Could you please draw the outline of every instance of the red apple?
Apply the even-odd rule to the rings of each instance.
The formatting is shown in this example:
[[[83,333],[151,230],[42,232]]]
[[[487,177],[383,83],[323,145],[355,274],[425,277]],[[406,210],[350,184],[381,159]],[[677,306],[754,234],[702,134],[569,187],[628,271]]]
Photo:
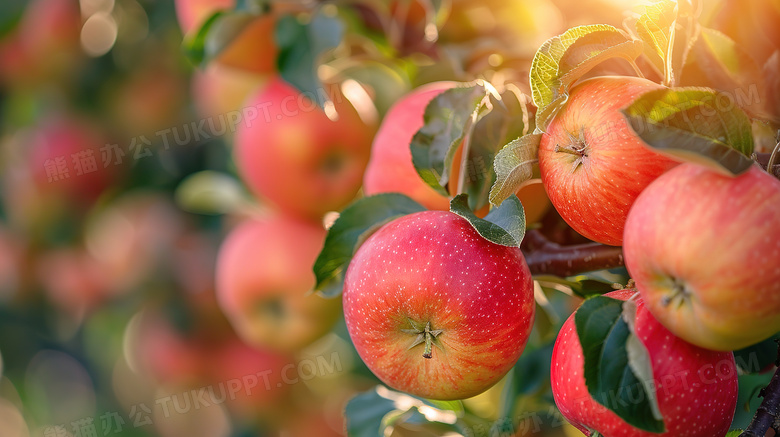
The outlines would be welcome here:
[[[134,316],[126,329],[124,343],[124,348],[128,365],[133,372],[156,385],[163,385],[172,388],[179,388],[202,385],[207,368],[202,358],[197,344],[183,332],[179,330],[158,310],[147,309]]]
[[[624,253],[627,267],[650,310],[660,322],[676,335],[698,346],[716,350],[733,350],[743,348],[765,339],[780,330],[780,181],[755,166],[739,177],[729,177],[698,165],[685,164],[669,172],[653,183],[640,195],[630,213],[626,224]]]
[[[175,0],[176,15],[180,26],[183,33],[189,33],[194,31],[200,26],[214,13],[220,10],[226,10],[231,9],[235,6],[236,0]]]
[[[343,298],[347,328],[360,356],[376,376],[391,387],[419,396],[436,399],[461,399],[477,395],[495,384],[517,361],[529,336],[534,316],[533,281],[520,249],[495,244],[481,237],[467,220],[451,212],[425,211],[400,218],[382,227],[359,248],[347,270]]]
[[[278,51],[274,37],[274,30],[276,22],[276,16],[272,14],[266,14],[254,18],[228,45],[216,58],[216,62],[232,67],[252,71],[258,73],[270,73],[275,71]],[[195,31],[214,13],[220,10],[229,10],[235,7],[236,0],[175,0],[176,10],[179,23],[183,33],[191,33]],[[282,9],[290,7],[282,6]]]
[[[222,394],[218,386],[223,383],[227,395],[226,406],[241,417],[254,418],[264,410],[271,410],[274,406],[292,386],[285,382],[286,373],[294,374],[295,364],[289,356],[264,349],[253,348],[236,338],[220,339],[219,344],[212,344],[203,350],[203,357],[210,370],[207,379],[214,388],[217,398]],[[241,383],[241,390],[235,390],[238,379]]]
[[[38,268],[38,277],[44,288],[49,299],[64,311],[79,319],[115,293],[109,276],[98,261],[79,248],[69,248],[48,252],[39,259]]]
[[[388,192],[397,192],[407,195],[429,209],[449,210],[449,199],[435,191],[421,179],[414,167],[409,145],[413,136],[424,124],[423,116],[428,103],[442,92],[455,86],[455,82],[436,82],[418,88],[393,105],[385,116],[373,142],[371,153],[371,159],[365,172],[363,190],[366,195],[371,195]]]
[[[171,201],[162,194],[146,191],[128,192],[100,208],[96,208],[85,223],[84,238],[87,250],[99,265],[104,274],[110,276],[112,287],[118,291],[128,291],[137,288],[157,268],[170,257],[175,240],[182,236],[186,223],[180,212]]]
[[[148,52],[148,60],[137,66],[125,77],[120,80],[114,79],[106,85],[103,92],[113,124],[121,129],[123,137],[130,139],[143,135],[152,140],[159,132],[184,123],[182,117],[187,101],[186,77],[170,51],[158,49]]]
[[[328,332],[340,315],[340,301],[336,299],[326,299],[311,293],[316,282],[312,268],[324,241],[325,231],[321,226],[283,216],[277,216],[261,220],[250,220],[240,225],[229,234],[218,254],[216,278],[218,299],[221,307],[241,336],[250,344],[279,350],[292,351],[307,345]]]
[[[724,436],[728,430],[734,415],[737,399],[737,372],[734,358],[731,353],[717,352],[701,349],[676,337],[655,320],[640,298],[637,302],[636,333],[649,352],[659,409],[663,417],[666,432],[659,434],[643,431],[633,427],[593,399],[586,388],[583,372],[584,360],[574,320],[574,314],[566,321],[558,335],[553,351],[551,373],[551,382],[554,399],[562,415],[572,424],[587,435],[595,431],[606,437],[640,437],[663,436],[709,437]],[[636,290],[624,290],[607,294],[611,298],[628,300]]]
[[[341,94],[334,92],[332,96],[339,120],[333,121],[307,96],[277,77],[263,90],[250,98],[246,106],[256,108],[256,118],[247,116],[237,129],[235,143],[235,159],[241,176],[254,193],[272,203],[282,210],[303,218],[320,219],[326,212],[343,208],[354,198],[360,188],[362,175],[368,160],[373,129],[362,121],[354,107]],[[327,92],[334,91],[335,87],[328,87]]]
[[[58,114],[41,120],[32,133],[28,143],[24,145],[28,158],[27,165],[36,189],[43,195],[63,196],[70,202],[78,204],[90,204],[106,190],[123,168],[121,165],[115,165],[116,160],[104,161],[103,150],[108,142],[98,127],[86,119]],[[124,156],[125,162],[130,158]]]
[[[225,117],[229,112],[242,110],[244,102],[260,88],[267,83],[267,76],[248,71],[227,66],[217,63],[213,63],[203,70],[198,70],[194,72],[191,85],[191,93],[198,112],[202,117]]]
[[[0,42],[0,81],[7,81],[13,88],[18,87],[34,89],[43,85],[50,87],[55,83],[70,79],[69,75],[75,72],[83,55],[79,45],[79,37],[82,21],[78,0],[35,0],[29,2],[18,24],[9,35]]]
[[[539,151],[539,163],[542,181],[553,205],[567,223],[575,230],[589,239],[609,245],[621,245],[625,220],[631,205],[642,190],[657,177],[678,163],[652,151],[634,134],[620,112],[642,94],[662,87],[645,79],[626,77],[602,77],[584,81],[571,90],[569,100],[553,119],[542,138]]]

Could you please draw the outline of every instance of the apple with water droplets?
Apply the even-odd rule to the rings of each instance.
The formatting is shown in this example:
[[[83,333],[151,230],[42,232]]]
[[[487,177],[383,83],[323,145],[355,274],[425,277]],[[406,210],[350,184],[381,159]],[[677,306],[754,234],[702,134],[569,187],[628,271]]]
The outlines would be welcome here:
[[[735,359],[731,353],[711,351],[697,347],[675,336],[660,324],[648,310],[642,299],[638,297],[635,321],[636,334],[647,349],[650,361],[658,406],[663,419],[666,431],[660,434],[641,430],[630,425],[599,403],[589,394],[584,377],[584,358],[573,315],[565,322],[556,340],[553,352],[551,370],[551,383],[554,400],[562,415],[573,425],[588,436],[597,431],[602,437],[670,437],[675,436],[698,437],[722,437],[726,435],[735,413],[738,389]],[[606,296],[626,301],[636,294],[636,290],[627,289],[610,293]],[[621,402],[615,398],[607,397],[606,402]],[[632,387],[625,387],[631,390],[638,390]]]
[[[678,336],[696,345],[715,350],[734,350],[746,347],[770,337],[780,329],[780,185],[780,181],[756,166],[739,176],[731,177],[696,164],[684,164],[659,178],[640,195],[629,214],[625,229],[624,250],[627,267],[650,310],[661,323]]]
[[[385,225],[367,239],[357,251],[346,272],[343,300],[347,328],[359,355],[375,375],[392,388],[426,398],[443,400],[462,399],[477,395],[498,382],[517,361],[527,341],[533,324],[534,312],[533,281],[520,248],[498,245],[482,237],[466,219],[447,211],[425,211],[401,217]]]
[[[626,77],[599,77],[584,81],[571,89],[569,98],[550,123],[541,140],[538,158],[542,181],[553,205],[563,218],[575,231],[592,240],[609,245],[621,245],[626,217],[633,202],[643,189],[659,176],[678,163],[651,150],[630,128],[620,110],[628,107],[638,96],[663,87],[645,79]]]

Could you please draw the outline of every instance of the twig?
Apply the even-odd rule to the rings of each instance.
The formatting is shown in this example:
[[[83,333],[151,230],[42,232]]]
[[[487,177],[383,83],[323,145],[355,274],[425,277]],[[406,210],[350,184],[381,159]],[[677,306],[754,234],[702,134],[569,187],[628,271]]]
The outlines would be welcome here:
[[[776,162],[771,162],[774,160],[772,159],[773,153],[759,153],[755,155],[756,162],[769,173],[777,177],[780,177],[780,163]],[[780,153],[778,153],[773,155],[775,156],[774,161],[777,161],[780,157]]]
[[[529,230],[526,234],[521,247],[532,274],[549,274],[564,277],[590,271],[619,267],[624,265],[622,247],[608,246],[596,243],[590,243],[564,246],[550,241],[539,230]]]
[[[780,418],[780,367],[775,372],[769,384],[759,392],[759,396],[764,398],[761,404],[757,410],[749,426],[744,432],[740,434],[740,437],[764,437],[770,428],[775,429],[776,423]],[[780,349],[778,352],[778,359],[780,362]]]

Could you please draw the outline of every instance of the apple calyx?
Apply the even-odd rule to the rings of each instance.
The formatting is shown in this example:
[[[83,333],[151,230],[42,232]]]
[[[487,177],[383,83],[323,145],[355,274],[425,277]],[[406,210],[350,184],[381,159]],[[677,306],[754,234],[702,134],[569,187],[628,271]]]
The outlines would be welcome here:
[[[432,346],[435,345],[441,347],[436,340],[437,338],[444,330],[440,329],[436,330],[431,329],[431,325],[430,320],[423,326],[408,318],[409,324],[413,327],[410,329],[402,329],[401,331],[409,334],[416,335],[414,342],[409,346],[409,350],[420,344],[425,343],[423,357],[427,359],[432,359]]]
[[[674,278],[672,281],[671,293],[664,295],[661,299],[661,305],[665,307],[669,306],[670,304],[675,303],[678,308],[687,302],[692,294],[685,284],[678,279]]]
[[[256,308],[257,314],[266,317],[272,318],[275,320],[279,321],[285,318],[286,312],[285,304],[282,299],[278,297],[275,297],[270,299],[258,301],[256,304]]]
[[[589,153],[589,147],[585,138],[584,132],[584,128],[581,128],[578,136],[574,136],[571,132],[566,132],[570,142],[567,146],[562,146],[557,143],[554,149],[554,152],[559,153],[564,153],[572,155],[576,157],[572,164],[571,173],[573,173],[579,166],[583,164]]]

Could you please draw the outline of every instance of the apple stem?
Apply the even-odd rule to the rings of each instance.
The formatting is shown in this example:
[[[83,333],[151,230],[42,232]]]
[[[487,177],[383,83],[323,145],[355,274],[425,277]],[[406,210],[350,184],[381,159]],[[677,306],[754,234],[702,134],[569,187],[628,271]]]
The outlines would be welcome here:
[[[562,147],[558,145],[556,145],[554,151],[554,152],[559,153],[564,153],[574,155],[579,157],[583,156],[583,153],[575,150],[573,148],[567,147]]]
[[[416,323],[412,320],[408,319],[409,324],[413,327],[410,329],[403,329],[400,331],[417,336],[408,349],[412,349],[418,345],[424,343],[424,350],[423,357],[427,359],[432,359],[432,348],[435,343],[436,339],[444,330],[432,330],[430,320],[425,324],[424,328],[420,328],[421,324]]]
[[[673,279],[672,292],[670,295],[666,295],[662,297],[661,302],[662,306],[666,307],[676,301],[679,301],[678,306],[682,305],[686,299],[690,296],[690,292],[687,290],[686,286],[677,279]]]
[[[431,333],[426,332],[425,335],[425,347],[423,355],[423,357],[427,359],[431,359],[432,357],[432,344],[433,340],[430,334]]]

